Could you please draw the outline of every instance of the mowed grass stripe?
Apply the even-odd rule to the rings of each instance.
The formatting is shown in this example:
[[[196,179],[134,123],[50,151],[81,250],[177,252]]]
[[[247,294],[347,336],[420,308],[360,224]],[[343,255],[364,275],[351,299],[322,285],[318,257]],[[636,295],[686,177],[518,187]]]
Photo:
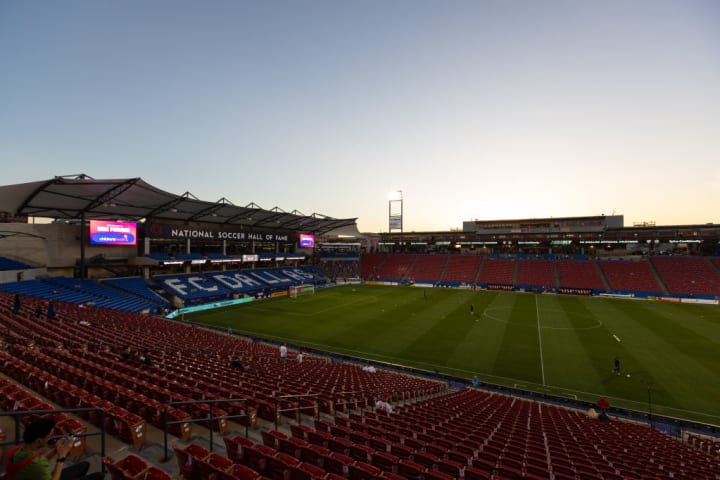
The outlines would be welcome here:
[[[497,298],[502,298],[506,306],[510,306],[509,313],[502,337],[498,339],[500,345],[493,368],[494,374],[511,378],[519,378],[537,384],[542,383],[536,309],[534,295],[528,294],[512,294],[504,293]]]
[[[602,341],[605,336],[612,339],[602,327],[601,321],[587,309],[579,297],[542,296],[538,300],[542,314],[541,321],[542,328],[546,378],[548,385],[565,388],[572,388],[604,393],[598,386],[609,369],[611,357],[598,352],[593,347]]]
[[[428,307],[424,308],[420,316],[424,320],[422,324],[424,328],[415,332],[412,342],[407,342],[398,354],[417,361],[425,361],[437,366],[446,366],[454,349],[468,334],[473,325],[469,311],[470,305],[473,301],[474,293],[469,291],[452,292],[445,290],[433,291],[428,301],[419,300],[422,306],[429,301]]]
[[[656,305],[649,303],[641,306],[645,313],[639,322],[649,331],[654,334],[647,340],[656,354],[655,358],[641,358],[645,362],[653,361],[653,365],[646,368],[659,370],[653,375],[658,385],[672,385],[672,399],[682,399],[682,408],[693,411],[708,411],[708,409],[717,409],[717,398],[720,398],[720,374],[717,368],[717,359],[718,345],[695,332],[686,326],[698,320],[679,316],[682,320],[668,320],[665,310],[659,310]],[[666,402],[661,395],[658,403],[669,405],[676,403],[671,400]],[[661,393],[668,389],[660,389]]]
[[[460,323],[466,325],[467,334],[454,346],[448,366],[465,373],[465,375],[476,375],[487,381],[494,381],[494,367],[501,344],[499,340],[504,336],[505,328],[505,323],[489,318],[485,313],[500,305],[503,300],[499,298],[500,294],[496,292],[476,292],[472,298],[475,306],[475,314],[471,316],[468,307],[459,318]]]
[[[670,389],[665,389],[666,385],[652,376],[658,373],[651,357],[656,357],[657,342],[646,343],[654,333],[649,331],[638,322],[638,318],[642,317],[642,312],[636,309],[640,302],[623,300],[601,299],[586,299],[588,308],[604,320],[604,329],[607,333],[599,343],[591,346],[597,354],[601,355],[597,362],[605,361],[602,384],[603,390],[609,397],[626,399],[647,404],[647,389],[650,384],[655,392],[655,403],[669,405],[676,404],[677,400],[673,396]],[[614,356],[621,358],[622,376],[617,376],[612,374]],[[625,377],[629,372],[631,379]],[[617,342],[615,336],[622,341]],[[602,371],[602,367],[597,368]]]
[[[673,329],[668,330],[662,323],[649,302],[609,302],[605,301],[601,303],[612,310],[607,322],[622,339],[622,346],[624,353],[623,370],[632,374],[633,380],[625,385],[614,385],[614,390],[619,395],[638,401],[648,401],[648,386],[651,390],[651,396],[656,411],[676,416],[680,415],[675,409],[682,411],[705,411],[714,415],[718,413],[714,400],[709,402],[708,393],[716,399],[718,390],[717,383],[718,377],[710,372],[694,358],[689,357],[675,346],[676,338],[682,333]]]
[[[649,303],[642,307],[649,313],[647,322],[652,322],[653,330],[670,333],[669,339],[676,348],[688,356],[702,361],[703,365],[716,375],[720,375],[720,357],[717,353],[720,348],[720,336],[718,332],[718,324],[713,326],[711,322],[705,319],[701,312],[696,311],[692,315],[689,310],[682,309],[680,305],[673,304],[669,305],[661,305]]]
[[[406,348],[427,330],[433,327],[438,319],[435,317],[445,310],[441,306],[435,315],[433,307],[442,299],[436,298],[424,302],[427,308],[421,308],[418,302],[422,301],[421,293],[416,289],[398,288],[396,294],[377,305],[373,305],[371,309],[355,312],[360,318],[367,319],[360,324],[352,323],[352,316],[340,317],[338,321],[352,325],[352,329],[345,329],[324,337],[324,341],[331,343],[335,342],[356,351],[363,351],[382,355],[386,358],[404,358],[400,352]]]

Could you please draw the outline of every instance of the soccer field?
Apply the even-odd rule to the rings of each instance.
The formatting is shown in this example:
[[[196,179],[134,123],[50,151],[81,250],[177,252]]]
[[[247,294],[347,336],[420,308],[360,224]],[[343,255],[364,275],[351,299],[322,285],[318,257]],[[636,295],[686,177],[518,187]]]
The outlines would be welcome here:
[[[292,299],[285,297],[185,316],[186,320],[232,329],[236,332],[349,355],[416,367],[468,378],[476,374],[482,381],[592,401],[604,394],[613,405],[655,413],[720,425],[720,310],[717,306],[523,293],[373,286],[344,286],[321,290],[314,295]],[[621,361],[622,375],[613,375],[613,360],[617,355]]]

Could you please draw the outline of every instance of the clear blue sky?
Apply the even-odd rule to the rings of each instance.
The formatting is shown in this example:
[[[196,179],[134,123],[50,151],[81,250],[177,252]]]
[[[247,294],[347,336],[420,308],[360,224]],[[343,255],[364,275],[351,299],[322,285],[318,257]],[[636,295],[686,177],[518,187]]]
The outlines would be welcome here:
[[[360,231],[387,231],[388,191],[403,190],[406,232],[461,228],[463,220],[624,214],[626,224],[652,220],[662,225],[720,222],[720,1],[708,1],[372,0],[257,0],[77,0],[67,1],[1,0],[0,5],[0,157],[3,185],[83,172],[95,178],[139,177],[168,191],[214,202],[224,196],[237,205],[255,204],[343,218],[358,217]]]

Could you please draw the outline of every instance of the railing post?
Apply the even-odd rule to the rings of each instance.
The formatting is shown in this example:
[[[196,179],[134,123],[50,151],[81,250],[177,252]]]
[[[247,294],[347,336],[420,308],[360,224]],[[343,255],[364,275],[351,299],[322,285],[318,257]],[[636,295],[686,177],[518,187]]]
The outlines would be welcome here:
[[[168,433],[167,416],[167,412],[170,405],[166,405],[163,414],[163,421],[164,443],[164,462],[167,462],[169,460],[168,455]]]
[[[245,433],[245,438],[249,438],[249,424],[251,420],[249,413],[247,402],[247,398],[243,400],[244,404],[244,409],[246,418]]]
[[[275,403],[274,416],[274,420],[275,430],[279,429],[278,428],[278,402],[279,404],[278,399],[279,398],[275,397]]]
[[[101,434],[102,432],[101,439],[101,454],[104,459],[106,450],[105,427],[106,423],[105,422],[105,411],[102,409],[100,409],[101,417]],[[105,463],[101,461],[101,471],[103,474],[106,473],[106,468]]]
[[[18,438],[22,438],[20,432],[20,420],[19,416],[15,416],[14,419],[15,438],[18,439]]]
[[[213,403],[208,402],[207,404],[209,408],[209,432],[210,452],[213,452],[214,434],[214,422],[213,420],[214,416],[213,407]]]
[[[310,415],[319,420],[319,406],[317,402],[318,394],[298,394],[296,395],[286,395],[278,397],[274,397],[275,403],[275,428],[277,431],[279,414],[286,412],[294,411],[297,422],[301,422],[303,410],[307,408],[313,408],[315,411]],[[279,407],[279,403],[281,399],[299,399],[306,398],[309,397],[315,398],[315,406],[303,407],[298,400],[297,407],[285,409]]]

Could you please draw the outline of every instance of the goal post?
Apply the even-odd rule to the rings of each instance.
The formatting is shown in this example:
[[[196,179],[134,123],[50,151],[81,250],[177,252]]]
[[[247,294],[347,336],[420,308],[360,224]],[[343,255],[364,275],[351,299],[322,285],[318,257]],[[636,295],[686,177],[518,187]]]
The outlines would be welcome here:
[[[309,295],[314,295],[315,291],[314,285],[310,284],[305,284],[301,285],[292,286],[289,288],[288,295],[292,298],[297,298],[298,296]]]

